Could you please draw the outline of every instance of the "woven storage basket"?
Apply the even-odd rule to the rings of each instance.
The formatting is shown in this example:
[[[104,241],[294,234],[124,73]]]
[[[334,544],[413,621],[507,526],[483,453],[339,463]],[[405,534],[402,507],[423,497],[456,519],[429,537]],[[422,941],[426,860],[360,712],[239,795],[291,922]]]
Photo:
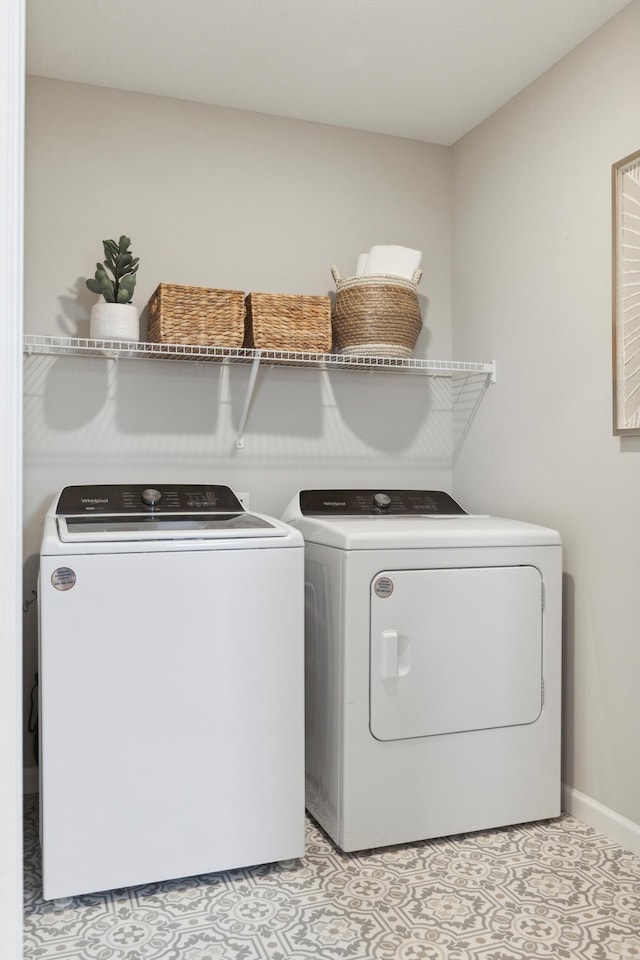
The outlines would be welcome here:
[[[335,352],[345,354],[397,358],[409,358],[413,352],[422,324],[417,294],[417,287],[422,274],[418,269],[411,280],[388,275],[377,275],[343,278],[336,267],[332,267],[331,271],[336,283],[336,298],[332,316]]]
[[[202,346],[241,347],[244,335],[245,293],[241,291],[160,283],[147,304],[149,316],[147,338],[148,342],[175,344],[188,344]]]
[[[259,293],[251,292],[246,299],[246,325],[245,346],[260,349],[325,353],[331,350],[331,305],[329,296]]]

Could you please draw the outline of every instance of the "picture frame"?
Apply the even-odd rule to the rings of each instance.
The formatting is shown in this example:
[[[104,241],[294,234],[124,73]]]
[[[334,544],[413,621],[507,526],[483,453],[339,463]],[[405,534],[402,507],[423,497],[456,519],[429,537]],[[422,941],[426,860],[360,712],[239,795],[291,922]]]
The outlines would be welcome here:
[[[613,430],[615,435],[640,435],[640,149],[612,165],[612,283],[613,317]]]

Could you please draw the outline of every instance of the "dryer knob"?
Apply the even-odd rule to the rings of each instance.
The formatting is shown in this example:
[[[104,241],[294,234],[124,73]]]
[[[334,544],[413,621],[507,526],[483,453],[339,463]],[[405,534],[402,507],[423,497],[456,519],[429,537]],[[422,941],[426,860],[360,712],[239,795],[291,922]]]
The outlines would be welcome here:
[[[390,506],[391,502],[391,498],[387,494],[383,493],[376,493],[373,498],[374,502],[374,506],[380,509],[386,509]]]
[[[148,505],[153,506],[159,502],[162,496],[161,492],[154,488],[147,488],[142,491],[141,498],[144,503]]]

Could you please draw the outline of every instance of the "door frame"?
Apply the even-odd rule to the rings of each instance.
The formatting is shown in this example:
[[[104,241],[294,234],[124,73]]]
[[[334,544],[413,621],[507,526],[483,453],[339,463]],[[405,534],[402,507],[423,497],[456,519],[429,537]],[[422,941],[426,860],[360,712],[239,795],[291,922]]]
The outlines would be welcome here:
[[[0,0],[0,61],[6,65],[0,72],[0,187],[0,380],[0,502],[4,506],[0,544],[0,779],[0,955],[8,960],[21,960],[23,954],[22,777],[22,632],[21,628],[22,483],[22,383],[24,162],[25,0]]]

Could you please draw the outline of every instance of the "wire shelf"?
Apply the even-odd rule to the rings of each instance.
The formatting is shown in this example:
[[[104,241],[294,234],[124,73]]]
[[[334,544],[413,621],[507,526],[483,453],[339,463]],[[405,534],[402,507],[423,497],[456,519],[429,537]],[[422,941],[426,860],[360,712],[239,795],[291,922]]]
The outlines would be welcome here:
[[[495,377],[495,362],[472,362],[429,360],[413,358],[404,359],[274,350],[262,350],[241,348],[207,347],[193,345],[101,340],[26,334],[23,347],[25,355],[50,355],[106,357],[112,359],[154,359],[178,361],[213,361],[235,363],[253,363],[257,361],[268,364],[326,369],[354,369],[449,377],[483,373],[493,381]]]

